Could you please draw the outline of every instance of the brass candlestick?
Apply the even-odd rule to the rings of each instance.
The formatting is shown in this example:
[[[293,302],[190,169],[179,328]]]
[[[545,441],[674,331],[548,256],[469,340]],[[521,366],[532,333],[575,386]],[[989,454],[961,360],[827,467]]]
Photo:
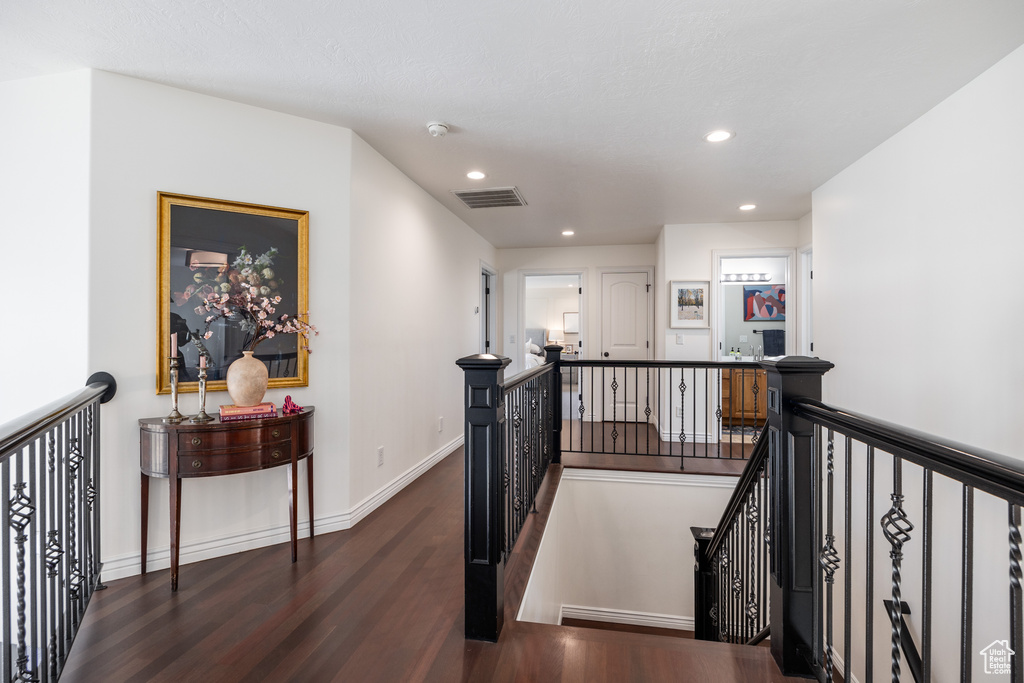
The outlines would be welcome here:
[[[214,420],[214,418],[207,414],[205,410],[206,396],[206,390],[207,368],[200,363],[199,370],[199,386],[200,410],[198,414],[189,419],[191,423],[206,423]]]
[[[178,410],[178,362],[176,357],[169,357],[172,408],[171,412],[161,420],[165,423],[176,424],[181,422],[186,418]]]

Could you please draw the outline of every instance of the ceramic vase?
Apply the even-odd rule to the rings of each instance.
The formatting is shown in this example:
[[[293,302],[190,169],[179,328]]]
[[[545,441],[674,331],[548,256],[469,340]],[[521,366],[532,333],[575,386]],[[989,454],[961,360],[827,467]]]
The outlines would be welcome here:
[[[234,361],[228,368],[226,380],[228,392],[235,406],[253,406],[261,403],[268,386],[268,370],[263,362],[253,357],[253,351],[243,351],[243,357]]]

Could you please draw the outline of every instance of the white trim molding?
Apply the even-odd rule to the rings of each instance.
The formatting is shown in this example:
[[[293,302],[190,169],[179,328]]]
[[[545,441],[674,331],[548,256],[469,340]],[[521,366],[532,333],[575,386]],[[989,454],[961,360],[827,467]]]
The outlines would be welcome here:
[[[564,468],[561,476],[562,480],[596,481],[626,483],[640,483],[682,486],[697,486],[711,488],[735,489],[739,475],[734,476],[720,475],[703,475],[669,472],[649,472],[635,471]]]
[[[560,609],[559,624],[566,618],[611,623],[689,631],[695,631],[695,621],[693,617],[623,610],[608,608],[600,608],[563,604]]]

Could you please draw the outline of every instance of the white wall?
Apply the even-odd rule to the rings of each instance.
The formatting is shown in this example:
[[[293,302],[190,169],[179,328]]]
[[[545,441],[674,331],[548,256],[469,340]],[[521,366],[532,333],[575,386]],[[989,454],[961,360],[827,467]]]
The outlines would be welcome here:
[[[157,191],[166,191],[308,210],[310,214],[310,319],[321,331],[311,344],[309,388],[268,391],[268,399],[280,405],[288,392],[299,405],[316,405],[316,514],[327,521],[349,510],[349,294],[349,199],[352,132],[346,129],[108,73],[93,72],[90,236],[91,276],[88,288],[90,370],[109,370],[118,380],[118,395],[103,411],[103,553],[109,573],[138,571],[139,529],[138,418],[166,414],[170,398],[155,395]],[[191,480],[183,483],[182,562],[287,539],[287,495],[284,469],[275,469],[239,476]],[[157,480],[151,489],[150,548],[158,567],[168,563],[167,482]],[[197,394],[182,395],[181,411],[196,412]],[[226,393],[212,393],[207,402],[215,407],[225,400]]]
[[[558,623],[559,614],[580,618],[660,627],[693,629],[693,538],[689,527],[715,527],[738,480],[734,477],[565,469],[525,593],[519,619],[544,623]]]
[[[522,342],[517,331],[517,318],[519,307],[519,277],[521,272],[563,272],[582,271],[583,305],[581,312],[581,329],[586,332],[582,337],[583,346],[581,358],[595,357],[600,337],[600,292],[602,268],[631,267],[653,267],[657,257],[654,245],[625,245],[601,247],[569,247],[550,249],[501,249],[497,251],[499,275],[503,286],[499,353],[510,358],[512,362],[506,370],[506,378],[522,370]],[[510,343],[510,336],[516,336],[515,344]]]
[[[717,323],[713,312],[707,329],[670,329],[669,324],[668,291],[672,280],[711,281],[713,270],[712,252],[716,250],[796,247],[798,226],[796,221],[774,221],[719,224],[691,224],[665,225],[659,240],[660,250],[659,259],[664,258],[664,267],[656,284],[655,334],[664,347],[663,359],[709,361],[716,355],[711,349],[712,327]],[[715,303],[710,301],[709,305],[714,312]],[[678,344],[677,335],[681,335],[682,344]]]
[[[8,313],[0,346],[0,425],[83,387],[90,373],[87,360],[89,311],[83,299],[88,287],[90,269],[88,236],[89,178],[90,72],[83,70],[65,74],[0,83],[0,231],[5,253],[0,279]]]
[[[26,226],[25,234],[5,228],[4,241],[14,248],[11,291],[21,292],[25,280],[46,298],[52,314],[32,326],[10,351],[41,357],[64,352],[29,377],[5,375],[0,391],[5,406],[28,409],[22,385],[29,380],[35,406],[83,385],[90,371],[107,370],[118,379],[118,396],[103,408],[102,506],[105,576],[112,579],[139,571],[138,418],[168,413],[169,397],[155,395],[157,191],[164,191],[309,210],[310,319],[322,333],[312,341],[309,388],[268,391],[267,399],[280,404],[288,393],[299,405],[316,405],[316,510],[318,531],[347,528],[462,441],[462,376],[454,361],[478,348],[479,263],[496,261],[493,248],[347,129],[103,72],[84,72],[0,85],[0,116],[15,154],[0,155],[0,172],[13,192],[3,194],[3,214]],[[274,469],[240,476],[190,480],[183,484],[182,563],[288,540],[285,470]],[[167,483],[156,480],[151,490],[150,567],[168,566]],[[182,412],[197,410],[197,394],[181,396]],[[375,446],[386,446],[385,466],[377,469]],[[210,394],[208,409],[224,401],[227,394]],[[45,246],[43,265],[29,256]],[[306,508],[300,487],[300,511]]]
[[[1024,179],[1024,91],[1024,48],[1020,48],[814,192],[813,211],[815,353],[837,365],[825,376],[824,400],[839,406],[1020,458],[1019,429],[1024,400],[1020,390],[1024,369],[1014,350],[1024,331],[1024,319],[1017,312],[1019,260],[1024,247],[1019,201]],[[976,678],[982,678],[981,647],[1008,636],[1006,506],[980,494],[976,514],[976,563],[973,664]],[[959,553],[960,489],[938,476],[936,486],[936,527],[954,535],[945,552],[941,535],[936,539],[935,573],[937,604],[934,647],[936,680],[955,680],[958,662]],[[920,532],[914,531],[906,550],[904,599],[912,606],[911,629],[920,634]],[[920,474],[908,467],[906,507],[912,522],[920,524]],[[887,458],[880,463],[878,512],[887,508]],[[888,560],[876,569],[875,586],[888,585]],[[884,616],[876,613],[875,632],[889,629]],[[887,657],[876,657],[876,675],[880,676]],[[854,625],[863,624],[862,608],[857,610]],[[855,479],[855,501],[864,483]],[[888,647],[876,639],[876,654]]]
[[[357,519],[368,497],[378,500],[392,481],[429,460],[446,454],[460,444],[464,425],[463,371],[454,364],[459,358],[477,353],[480,341],[480,262],[495,262],[494,248],[358,137],[354,138],[352,164],[352,258],[350,282],[353,293],[351,315],[352,363],[351,488]],[[377,466],[377,447],[385,448],[384,466]],[[438,419],[443,417],[443,431],[438,430]]]

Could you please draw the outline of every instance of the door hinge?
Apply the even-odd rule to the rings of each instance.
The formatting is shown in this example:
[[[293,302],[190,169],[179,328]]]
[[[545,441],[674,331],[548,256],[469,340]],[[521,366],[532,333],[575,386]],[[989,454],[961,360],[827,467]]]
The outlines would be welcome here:
[[[582,287],[579,287],[578,290],[578,292],[581,296],[582,292]]]
[[[490,294],[490,288],[488,287],[489,288],[485,288],[485,294]]]
[[[646,291],[649,292],[650,292],[651,285],[649,282],[646,286]]]
[[[811,270],[810,273],[810,279],[813,280],[813,270]]]
[[[814,352],[814,344],[812,341],[810,344],[810,351]]]
[[[579,341],[577,345],[580,350],[583,346],[583,342],[581,341]]]
[[[646,348],[650,349],[650,344],[648,340],[646,343]]]

